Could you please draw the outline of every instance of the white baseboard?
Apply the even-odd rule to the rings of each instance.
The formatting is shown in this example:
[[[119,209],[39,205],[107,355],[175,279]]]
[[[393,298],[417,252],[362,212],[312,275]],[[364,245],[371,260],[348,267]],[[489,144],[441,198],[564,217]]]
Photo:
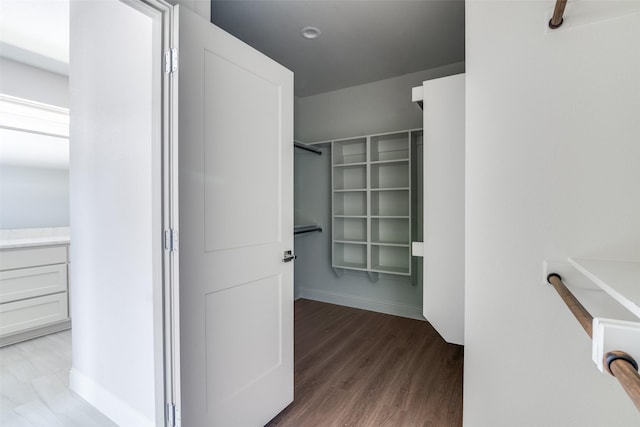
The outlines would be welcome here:
[[[148,419],[117,397],[87,376],[72,368],[70,372],[70,376],[69,381],[71,390],[77,394],[121,427],[154,427],[154,422]]]
[[[300,298],[302,298],[344,306],[404,317],[425,321],[421,307],[417,307],[367,299],[331,292],[309,288],[300,288]]]

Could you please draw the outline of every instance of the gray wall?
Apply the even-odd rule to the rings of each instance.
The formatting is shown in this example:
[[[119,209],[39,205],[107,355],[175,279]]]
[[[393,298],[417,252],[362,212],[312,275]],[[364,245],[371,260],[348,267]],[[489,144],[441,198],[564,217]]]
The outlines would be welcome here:
[[[298,235],[295,239],[295,250],[298,257],[295,267],[295,291],[297,296],[393,314],[422,319],[422,270],[419,264],[412,278],[401,276],[380,274],[378,281],[371,280],[366,272],[344,270],[341,276],[331,266],[331,161],[329,144],[322,144],[323,155],[319,156],[299,150],[295,152],[294,186],[295,216],[296,224],[318,223],[323,227],[323,232]],[[420,86],[424,80],[464,72],[464,64],[460,63],[332,92],[296,99],[297,125],[296,138],[304,142],[319,141],[422,127],[422,112],[411,100],[411,87]],[[417,190],[421,204],[421,186]]]
[[[0,164],[0,229],[43,228],[69,226],[69,169],[55,169],[13,164]],[[69,108],[69,90],[68,77],[47,71],[4,58],[0,58],[0,93],[52,105]]]
[[[296,113],[296,138],[304,142],[316,142],[362,135],[388,132],[422,127],[422,113],[416,105],[411,102],[411,87],[421,86],[423,81],[464,72],[464,63],[462,62],[362,85],[298,99]]]

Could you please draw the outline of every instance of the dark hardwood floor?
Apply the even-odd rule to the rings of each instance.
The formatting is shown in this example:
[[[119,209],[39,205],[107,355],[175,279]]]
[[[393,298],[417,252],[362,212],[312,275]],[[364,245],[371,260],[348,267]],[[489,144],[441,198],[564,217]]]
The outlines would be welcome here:
[[[310,427],[323,426],[462,426],[463,347],[445,343],[429,323],[415,320],[301,299],[295,302],[295,401],[268,424],[269,427],[282,426]]]

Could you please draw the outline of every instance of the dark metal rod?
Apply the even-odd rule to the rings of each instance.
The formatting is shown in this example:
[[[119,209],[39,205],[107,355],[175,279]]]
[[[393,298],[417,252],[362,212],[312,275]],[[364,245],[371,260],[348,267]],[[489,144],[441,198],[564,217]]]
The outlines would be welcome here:
[[[316,227],[311,227],[298,230],[294,230],[294,235],[301,234],[305,233],[319,231],[317,232],[322,232],[322,228],[318,226]]]
[[[295,141],[294,142],[294,146],[295,148],[299,148],[313,153],[318,155],[322,155],[322,151],[319,149],[315,147],[305,144]]]

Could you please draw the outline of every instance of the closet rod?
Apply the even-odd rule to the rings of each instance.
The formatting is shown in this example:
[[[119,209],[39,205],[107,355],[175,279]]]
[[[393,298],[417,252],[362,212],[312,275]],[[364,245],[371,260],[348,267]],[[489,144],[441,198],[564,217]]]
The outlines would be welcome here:
[[[563,300],[569,309],[576,318],[590,338],[592,338],[592,329],[593,317],[569,290],[563,282],[561,277],[555,273],[548,274],[547,280],[555,289]]]
[[[315,147],[305,144],[295,141],[294,142],[294,147],[297,148],[311,152],[315,154],[319,155],[323,154],[321,150]]]
[[[319,231],[317,232],[322,232],[322,228],[319,226],[297,226],[295,227],[294,228],[294,235],[306,233],[310,232],[314,232]]]
[[[551,29],[556,29],[560,27],[563,23],[563,16],[567,1],[568,0],[557,0],[555,6],[553,15],[551,19],[548,24]]]
[[[620,351],[613,351],[608,353],[604,357],[604,363],[608,372],[618,380],[639,411],[640,411],[640,375],[638,372],[638,365],[634,358],[627,353]],[[588,335],[592,338],[592,326],[593,318],[591,315],[564,284],[560,275],[555,273],[552,273],[547,276],[547,280],[555,289]]]

